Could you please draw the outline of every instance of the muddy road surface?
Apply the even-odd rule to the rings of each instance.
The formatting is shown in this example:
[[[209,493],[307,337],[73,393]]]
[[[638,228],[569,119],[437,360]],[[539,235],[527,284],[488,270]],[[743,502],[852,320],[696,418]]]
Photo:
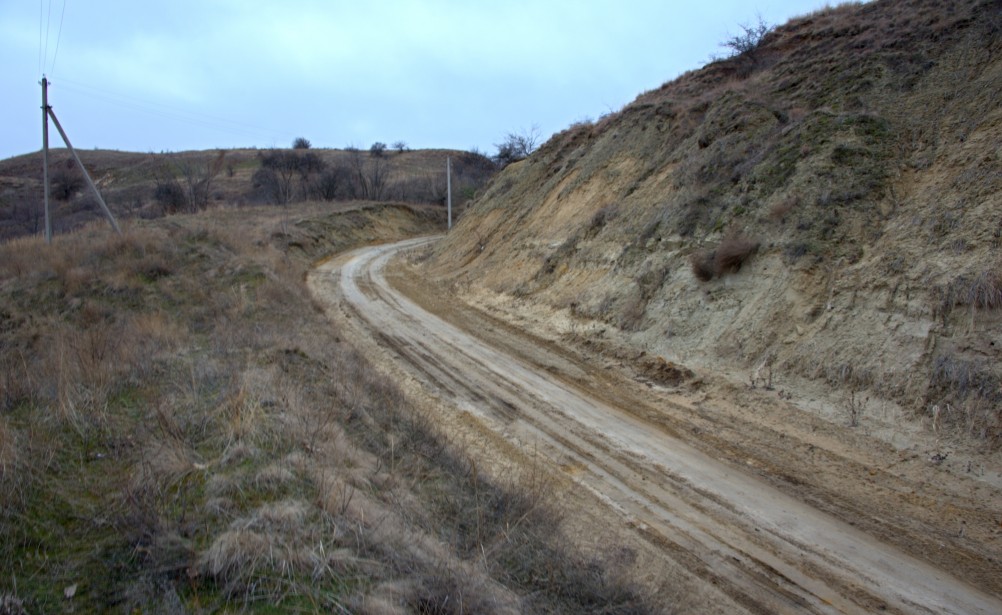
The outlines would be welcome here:
[[[753,464],[734,463],[733,455],[715,455],[712,447],[692,443],[700,437],[649,418],[659,410],[646,407],[650,400],[630,390],[638,382],[597,381],[589,376],[589,367],[510,329],[476,330],[478,326],[458,326],[423,308],[398,288],[421,288],[420,280],[390,284],[387,266],[398,253],[434,239],[419,239],[392,245],[365,248],[323,263],[310,276],[310,288],[336,318],[341,318],[358,336],[376,340],[388,359],[436,399],[436,413],[469,415],[519,449],[530,449],[608,508],[622,525],[752,613],[1002,613],[1002,602],[990,590],[962,581],[941,562],[900,545],[912,543],[899,536],[894,540],[869,532],[866,523],[851,523],[815,498],[811,502],[756,471]]]

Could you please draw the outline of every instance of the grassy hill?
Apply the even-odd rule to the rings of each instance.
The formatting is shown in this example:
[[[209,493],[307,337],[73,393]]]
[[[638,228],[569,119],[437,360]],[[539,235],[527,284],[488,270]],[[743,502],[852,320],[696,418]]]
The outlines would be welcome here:
[[[297,150],[265,150],[243,149],[168,153],[136,153],[100,150],[84,150],[77,152],[116,218],[154,218],[170,213],[199,210],[216,205],[236,206],[295,203],[305,201],[388,200],[424,204],[446,204],[446,158],[453,159],[453,205],[459,210],[496,170],[492,161],[477,153],[447,150],[387,150],[377,157],[368,151],[319,149]],[[42,232],[44,225],[42,153],[38,152],[0,161],[0,239]],[[67,149],[50,150],[52,224],[56,233],[71,230],[102,216]]]
[[[566,340],[587,342],[592,350],[629,357],[641,352],[750,379],[767,372],[777,387],[822,391],[839,412],[831,419],[855,424],[883,408],[901,407],[906,416],[992,451],[1002,445],[1002,158],[1002,5],[997,0],[879,1],[826,8],[773,29],[753,48],[669,82],[598,122],[575,125],[556,135],[528,160],[510,166],[492,182],[448,239],[436,247],[432,266],[475,302],[536,320]]]

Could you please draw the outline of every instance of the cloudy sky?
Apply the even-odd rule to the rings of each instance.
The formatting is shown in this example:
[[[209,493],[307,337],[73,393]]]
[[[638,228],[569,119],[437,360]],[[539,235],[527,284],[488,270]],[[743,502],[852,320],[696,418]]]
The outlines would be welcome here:
[[[478,148],[491,154],[506,132],[537,127],[544,138],[576,121],[616,111],[639,95],[725,52],[718,43],[758,17],[775,24],[824,6],[824,0],[509,0],[488,2],[459,0],[1,0],[0,9],[0,159],[41,148],[40,78],[45,73],[51,82],[48,100],[76,147],[160,152],[221,147],[286,147],[300,135],[319,147],[369,146],[376,141],[403,141],[412,147]]]

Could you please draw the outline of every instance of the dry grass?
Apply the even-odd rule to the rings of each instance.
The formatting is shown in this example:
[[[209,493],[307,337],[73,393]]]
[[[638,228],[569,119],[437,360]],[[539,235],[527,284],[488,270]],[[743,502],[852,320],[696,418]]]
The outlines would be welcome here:
[[[1002,380],[992,365],[982,360],[969,360],[955,356],[940,354],[933,362],[929,379],[929,389],[926,394],[926,405],[933,417],[933,428],[937,431],[944,429],[963,434],[981,443],[989,449],[997,449],[1002,444]]]
[[[0,244],[2,407],[0,418],[0,561],[5,563],[0,591],[25,600],[32,610],[57,611],[65,606],[61,588],[87,578],[72,603],[79,610],[229,609],[334,611],[370,610],[394,600],[411,610],[436,612],[509,611],[580,612],[587,605],[645,604],[643,594],[617,573],[596,586],[594,573],[606,564],[575,554],[560,538],[560,517],[549,506],[541,477],[494,478],[476,473],[474,466],[359,355],[340,341],[305,289],[304,273],[330,236],[337,247],[370,240],[373,214],[353,210],[343,216],[309,220],[300,225],[252,212],[208,213],[128,228],[120,238],[99,227],[59,238],[51,248],[33,239]],[[420,216],[394,209],[382,220],[411,220],[414,230],[427,228]]]

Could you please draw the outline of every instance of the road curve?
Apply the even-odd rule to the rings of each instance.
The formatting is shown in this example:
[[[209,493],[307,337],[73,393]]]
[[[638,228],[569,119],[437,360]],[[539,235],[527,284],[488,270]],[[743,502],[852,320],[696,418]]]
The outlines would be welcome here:
[[[596,494],[645,535],[671,549],[672,555],[718,586],[754,613],[862,613],[875,612],[974,614],[1002,614],[1002,602],[956,578],[782,492],[739,468],[716,460],[628,412],[598,400],[551,374],[490,346],[422,309],[389,285],[382,272],[394,254],[435,240],[425,238],[388,245],[364,248],[322,264],[310,276],[311,287],[322,297],[335,300],[351,317],[351,323],[393,350],[405,368],[443,400],[480,418],[510,441],[540,452],[561,467],[573,468],[573,480]]]

